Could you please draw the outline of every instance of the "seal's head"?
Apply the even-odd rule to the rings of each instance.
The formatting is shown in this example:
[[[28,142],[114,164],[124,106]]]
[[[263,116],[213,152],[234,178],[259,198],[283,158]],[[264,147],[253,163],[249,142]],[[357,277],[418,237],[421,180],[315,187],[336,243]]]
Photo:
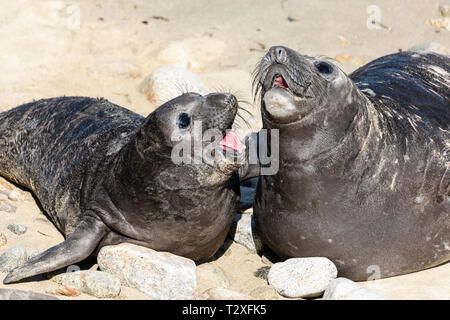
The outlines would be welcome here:
[[[143,150],[151,150],[153,159],[156,151],[166,163],[166,167],[172,172],[178,171],[184,176],[190,176],[184,181],[191,181],[196,183],[213,185],[222,183],[229,179],[232,174],[238,170],[244,156],[244,146],[232,129],[239,107],[237,99],[234,95],[225,93],[212,93],[204,96],[196,93],[186,93],[164,104],[150,114],[141,128],[141,138],[139,142]]]
[[[275,127],[302,122],[326,120],[325,114],[343,103],[347,103],[353,93],[354,89],[350,79],[335,65],[328,59],[322,59],[300,54],[286,47],[278,46],[271,48],[259,63],[255,71],[254,85],[257,93],[261,92],[261,105],[263,121],[271,127]]]

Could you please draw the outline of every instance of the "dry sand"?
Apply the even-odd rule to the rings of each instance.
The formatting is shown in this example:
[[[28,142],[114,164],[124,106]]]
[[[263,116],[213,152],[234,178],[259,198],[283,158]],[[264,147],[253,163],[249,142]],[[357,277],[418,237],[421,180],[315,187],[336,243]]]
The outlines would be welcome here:
[[[86,1],[43,1],[29,0],[13,1],[0,0],[0,110],[6,110],[34,99],[66,95],[102,97],[145,116],[155,108],[138,89],[143,79],[157,67],[171,63],[181,63],[197,74],[210,90],[231,90],[244,100],[253,101],[251,91],[251,74],[257,62],[268,48],[274,45],[285,45],[308,54],[328,56],[342,62],[341,66],[347,73],[382,55],[430,42],[439,43],[446,51],[450,46],[449,31],[443,28],[437,5],[443,1],[428,0],[392,1],[311,0],[307,1],[277,0],[228,1],[224,0],[168,1],[112,1],[106,0]],[[0,253],[9,247],[22,246],[29,251],[43,250],[62,241],[63,237],[41,213],[33,199],[28,195],[27,200],[17,203],[18,209],[15,214],[0,213],[0,231],[8,236],[8,244],[0,249]],[[450,299],[450,263],[427,271],[362,284],[390,298],[399,299]],[[231,289],[247,294],[259,286],[267,286],[267,282],[258,276],[258,270],[265,265],[259,257],[237,244],[232,244],[228,253],[213,262],[224,270],[231,282]],[[35,281],[0,287],[16,288],[45,292],[55,284],[38,276]],[[11,222],[22,223],[29,228],[25,235],[15,236],[5,228]],[[119,298],[141,299],[146,296],[133,289],[125,288]],[[259,115],[252,122],[255,131],[259,128]],[[182,60],[174,48],[184,48]],[[373,18],[381,23],[374,25],[368,24]],[[82,294],[77,299],[90,297]]]

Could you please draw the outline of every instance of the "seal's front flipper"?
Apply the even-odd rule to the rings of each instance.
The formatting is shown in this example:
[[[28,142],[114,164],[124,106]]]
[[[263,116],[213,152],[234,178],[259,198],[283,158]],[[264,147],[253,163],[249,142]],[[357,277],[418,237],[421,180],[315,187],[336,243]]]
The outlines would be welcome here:
[[[69,235],[65,241],[51,248],[31,259],[21,266],[16,268],[9,273],[2,283],[6,284],[16,282],[29,277],[57,270],[61,268],[81,261],[88,257],[95,249],[108,230],[107,226],[100,220],[91,216],[87,216],[83,220],[72,234]]]

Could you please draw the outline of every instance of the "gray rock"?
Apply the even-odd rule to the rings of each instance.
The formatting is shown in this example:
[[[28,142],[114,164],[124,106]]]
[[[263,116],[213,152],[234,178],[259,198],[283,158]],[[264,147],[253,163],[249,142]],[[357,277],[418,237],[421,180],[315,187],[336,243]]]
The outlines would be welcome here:
[[[14,205],[9,202],[3,201],[1,201],[0,204],[0,213],[1,211],[9,213],[15,213],[17,210],[17,206]]]
[[[0,300],[60,300],[57,298],[52,296],[34,292],[30,291],[26,291],[13,289],[0,289]]]
[[[108,246],[101,248],[97,260],[100,270],[116,275],[120,278],[123,285],[135,288],[155,299],[194,299],[196,287],[196,265],[192,260],[165,252],[158,252],[154,250],[131,244],[124,243],[114,246]]]
[[[12,232],[17,235],[21,235],[25,233],[27,231],[27,227],[20,224],[12,223],[14,224],[9,224],[7,228]]]
[[[207,300],[254,300],[254,298],[250,296],[234,291],[228,289],[217,287],[219,288],[212,288],[203,293],[203,298]]]
[[[250,251],[254,253],[261,251],[263,247],[263,243],[260,237],[257,233],[256,229],[253,215],[243,214],[237,214],[234,219],[229,233],[230,238],[236,242],[246,247]]]
[[[310,258],[295,258],[289,259],[284,262],[274,264],[271,268],[268,275],[268,282],[276,289],[278,293],[286,297],[293,298],[312,298],[320,296],[325,290],[332,279],[336,278],[337,274],[336,266],[329,259],[322,257],[312,257]]]
[[[3,253],[0,257],[0,272],[9,272],[15,268],[22,265],[23,264],[27,261],[27,254],[26,249],[25,249],[21,247],[16,247],[8,250]]]
[[[226,276],[221,268],[211,263],[204,263],[197,266],[196,272],[197,278],[197,292],[203,292],[208,289],[216,287],[230,288],[230,284],[229,280]]]
[[[340,278],[331,280],[326,290],[323,297],[324,300],[382,300],[386,299],[386,298],[368,289],[363,287],[352,281],[346,278]]]
[[[178,96],[183,93],[188,91],[192,92],[196,92],[200,94],[207,94],[209,91],[197,76],[188,70],[179,66],[167,65],[155,69],[150,75],[146,77],[140,85],[139,89],[141,93],[145,94],[148,100],[155,105],[159,105]]]
[[[70,287],[78,290],[83,293],[85,293],[98,298],[113,298],[119,295],[121,291],[121,283],[119,277],[105,272],[84,270],[86,271],[79,271],[60,274],[52,278],[51,280],[61,285]]]

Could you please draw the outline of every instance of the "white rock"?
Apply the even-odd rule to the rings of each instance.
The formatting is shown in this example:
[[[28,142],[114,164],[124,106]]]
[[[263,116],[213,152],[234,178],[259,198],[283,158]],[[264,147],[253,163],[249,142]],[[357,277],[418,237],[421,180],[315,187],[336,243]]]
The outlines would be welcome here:
[[[9,272],[15,268],[24,264],[27,260],[27,253],[25,248],[19,247],[14,247],[16,248],[11,248],[3,253],[0,257],[0,272]]]
[[[147,99],[152,103],[159,106],[163,103],[172,99],[180,95],[185,92],[195,92],[203,95],[209,92],[207,88],[197,76],[185,68],[171,65],[166,65],[156,69],[148,76],[144,79],[139,88],[140,92],[146,95]]]
[[[325,290],[332,279],[336,278],[337,274],[336,266],[329,259],[322,257],[314,257],[310,258],[293,258],[280,263],[275,263],[271,268],[268,275],[268,282],[276,289],[278,293],[286,297],[295,298],[312,298],[320,296]]]
[[[260,237],[257,233],[255,226],[254,217],[253,215],[245,214],[237,214],[234,219],[229,233],[230,238],[236,242],[246,247],[250,251],[254,253],[261,251],[263,243]]]
[[[158,252],[154,250],[131,244],[123,243],[115,246],[107,246],[102,248],[99,253],[97,259],[99,267],[102,271],[117,275],[121,279],[121,283],[126,286],[132,287],[137,289],[154,299],[192,299],[195,297],[196,283],[196,265],[192,260],[165,252]]]
[[[203,297],[208,300],[254,300],[254,298],[250,296],[234,291],[227,289],[219,287],[217,288],[212,288],[203,293]]]
[[[8,198],[13,201],[19,201],[24,200],[24,198],[22,194],[16,190],[11,190],[8,195]]]
[[[81,292],[100,298],[112,298],[118,296],[121,291],[121,284],[120,279],[118,276],[104,272],[84,270],[86,271],[79,271],[60,274],[52,278],[52,281],[62,285],[77,289]]]
[[[324,294],[323,299],[326,300],[380,300],[387,299],[382,296],[368,289],[363,287],[352,281],[346,278],[340,278],[331,280]]]

